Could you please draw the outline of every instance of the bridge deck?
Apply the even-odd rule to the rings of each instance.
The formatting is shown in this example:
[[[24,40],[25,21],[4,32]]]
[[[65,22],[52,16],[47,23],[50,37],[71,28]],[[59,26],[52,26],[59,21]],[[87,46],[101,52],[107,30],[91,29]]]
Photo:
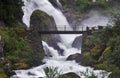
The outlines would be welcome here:
[[[82,34],[86,32],[87,31],[39,31],[40,34]]]
[[[79,27],[79,30],[74,30],[72,31],[70,27],[70,26],[63,25],[62,27],[57,27],[59,30],[58,31],[55,29],[50,28],[49,30],[44,29],[38,32],[41,34],[83,34],[92,30],[99,29],[103,29],[103,26],[93,27],[84,27],[84,29],[82,25],[80,29]],[[72,29],[77,29],[76,26],[71,26],[74,28]]]

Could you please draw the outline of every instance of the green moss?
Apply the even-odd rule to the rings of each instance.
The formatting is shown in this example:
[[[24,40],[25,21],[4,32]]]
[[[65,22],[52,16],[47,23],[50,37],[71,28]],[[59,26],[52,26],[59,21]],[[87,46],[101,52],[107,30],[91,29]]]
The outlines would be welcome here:
[[[0,74],[0,78],[9,78],[4,74]]]
[[[40,24],[38,25],[45,26],[46,25],[47,27],[48,23],[48,18],[46,21],[47,16],[46,18],[46,14],[38,10],[36,10],[35,12],[34,10],[33,16],[37,16],[36,17],[40,20]],[[38,18],[43,18],[41,19]]]
[[[58,78],[81,78],[79,76],[72,72],[70,72],[59,76]]]
[[[4,72],[0,67],[0,78],[8,78],[4,73]]]
[[[105,64],[98,64],[93,66],[97,69],[103,70],[107,70],[108,66]]]

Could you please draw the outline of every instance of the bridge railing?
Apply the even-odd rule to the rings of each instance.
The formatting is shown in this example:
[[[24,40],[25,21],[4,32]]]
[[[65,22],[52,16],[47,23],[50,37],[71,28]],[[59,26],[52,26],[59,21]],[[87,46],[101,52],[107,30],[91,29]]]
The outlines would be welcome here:
[[[73,26],[61,25],[57,26],[55,27],[57,28],[54,28],[50,27],[41,29],[41,31],[84,31],[86,28],[82,26],[75,26],[77,25]]]
[[[40,30],[43,31],[87,31],[101,29],[105,27],[101,26],[92,27],[82,26],[78,26],[76,25],[72,26],[62,25],[58,25],[60,26],[56,26],[56,28],[48,27],[50,28],[44,28]]]

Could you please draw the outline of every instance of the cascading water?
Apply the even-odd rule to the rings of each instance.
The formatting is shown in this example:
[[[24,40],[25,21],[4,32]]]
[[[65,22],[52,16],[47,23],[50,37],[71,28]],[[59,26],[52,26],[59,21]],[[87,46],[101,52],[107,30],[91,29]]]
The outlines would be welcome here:
[[[57,44],[59,47],[64,50],[63,55],[64,56],[59,55],[59,52],[52,47],[50,47],[47,43],[43,41],[42,43],[43,43],[44,50],[45,50],[47,55],[49,56],[47,57],[45,57],[43,61],[44,62],[46,63],[40,66],[36,67],[35,67],[31,69],[25,70],[16,70],[15,73],[17,74],[10,78],[34,78],[45,77],[45,74],[43,69],[50,66],[57,67],[58,67],[58,69],[62,71],[62,74],[70,72],[74,72],[80,76],[82,77],[80,78],[84,78],[84,76],[82,76],[80,72],[85,72],[88,68],[91,72],[92,70],[97,76],[98,74],[99,78],[102,78],[102,74],[99,74],[103,71],[101,70],[93,70],[93,68],[87,67],[86,67],[79,65],[74,61],[66,61],[66,59],[69,55],[77,53],[81,53],[81,50],[76,48],[73,48],[71,44],[72,44],[72,43],[75,39],[76,37],[81,36],[81,35],[82,34],[78,35],[72,34],[74,35],[60,35],[61,39],[62,42]],[[58,30],[62,30],[58,28],[60,27],[58,26],[63,25],[69,26],[67,27],[71,29],[69,30],[72,30],[64,15],[63,16],[62,12],[54,8],[51,3],[47,0],[23,0],[25,5],[26,6],[23,6],[24,15],[23,17],[23,21],[29,28],[30,24],[29,26],[30,21],[30,17],[34,10],[40,10],[46,13],[54,18],[56,25],[58,29]],[[48,57],[50,56],[47,54],[49,54],[53,57]],[[105,78],[107,78],[107,75],[109,74],[106,74]],[[30,73],[32,74],[29,74]]]
[[[56,0],[57,4],[60,9],[62,9],[62,5],[59,0]]]

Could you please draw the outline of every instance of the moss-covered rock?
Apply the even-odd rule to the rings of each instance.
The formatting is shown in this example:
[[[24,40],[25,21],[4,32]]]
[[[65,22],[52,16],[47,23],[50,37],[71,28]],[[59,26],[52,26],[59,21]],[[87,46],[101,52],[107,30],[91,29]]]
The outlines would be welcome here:
[[[72,72],[64,74],[63,74],[58,77],[59,78],[82,78],[80,77],[76,74]]]
[[[53,31],[57,30],[55,22],[53,18],[53,17],[50,16],[41,11],[37,10],[35,11],[34,11],[31,17],[31,24],[30,29],[34,31],[31,32],[34,34],[36,33],[37,34],[33,36],[37,36],[40,37],[41,35],[41,39],[46,42],[51,46],[52,46],[57,49],[58,49],[58,47],[56,43],[57,42],[61,41],[60,40],[60,37],[58,35],[52,34],[40,34],[39,31]]]
[[[37,32],[41,31],[45,31],[56,30],[56,26],[54,20],[51,16],[49,16],[45,13],[41,11],[37,10],[35,11],[34,11],[31,17],[30,26],[31,24],[30,29],[31,29],[35,31],[39,31]]]

